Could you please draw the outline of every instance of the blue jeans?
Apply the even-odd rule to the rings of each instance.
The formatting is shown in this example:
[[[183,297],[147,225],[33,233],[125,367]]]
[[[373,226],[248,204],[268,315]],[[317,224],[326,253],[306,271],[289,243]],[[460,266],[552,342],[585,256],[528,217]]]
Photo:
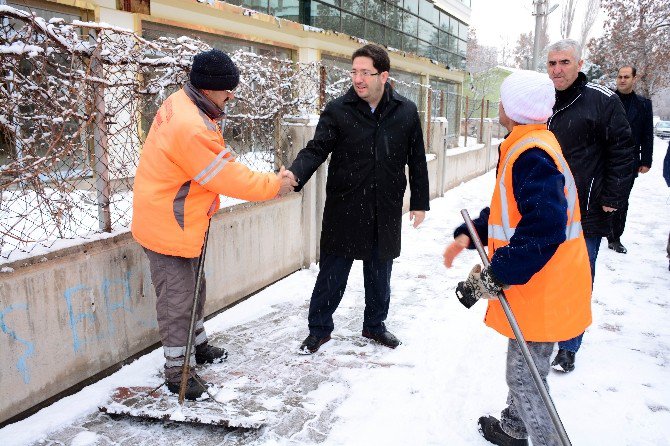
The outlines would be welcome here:
[[[592,288],[595,274],[595,265],[602,237],[586,237],[585,240],[591,269],[592,283]],[[583,333],[576,337],[565,341],[558,342],[559,349],[567,350],[576,353],[579,349],[582,343]]]
[[[507,401],[508,407],[502,411],[500,421],[502,430],[509,435],[518,439],[530,438],[534,446],[560,446],[561,442],[557,432],[553,425],[550,415],[527,365],[516,340],[509,338],[506,369],[506,381],[509,389]],[[543,384],[549,392],[546,379],[550,369],[550,357],[554,346],[554,342],[527,342],[527,347],[536,366]]]
[[[340,303],[345,290],[348,278],[354,259],[331,254],[323,253],[320,259],[320,269],[311,298],[308,319],[309,333],[320,338],[330,335],[334,328],[333,315]],[[363,261],[364,286],[365,290],[365,304],[363,330],[373,334],[380,334],[386,331],[384,323],[388,313],[390,301],[390,282],[393,260],[380,260],[378,256],[378,246],[374,243],[371,259]]]

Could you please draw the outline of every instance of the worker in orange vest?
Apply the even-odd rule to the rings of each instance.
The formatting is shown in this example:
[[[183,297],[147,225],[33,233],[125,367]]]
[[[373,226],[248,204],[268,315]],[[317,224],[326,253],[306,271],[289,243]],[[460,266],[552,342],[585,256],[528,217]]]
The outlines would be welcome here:
[[[163,102],[154,119],[141,154],[134,184],[132,235],[144,249],[149,259],[151,276],[157,298],[156,303],[158,326],[165,357],[165,376],[168,390],[178,394],[185,356],[199,260],[210,218],[219,208],[219,194],[250,201],[268,200],[291,191],[296,184],[283,169],[278,173],[253,172],[242,163],[236,162],[232,152],[227,148],[218,123],[224,116],[225,103],[234,97],[234,90],[239,82],[239,71],[230,57],[220,50],[214,49],[195,55],[187,84]],[[209,344],[203,323],[203,310],[205,302],[205,284],[202,278],[195,330],[194,352],[189,360],[190,366],[221,361],[228,355],[224,349]],[[194,400],[205,391],[202,380],[194,379],[195,372],[191,371],[185,397]]]
[[[502,411],[500,420],[490,416],[480,417],[479,422],[480,431],[487,440],[498,445],[527,445],[529,436],[534,445],[560,445],[560,439],[525,361],[497,296],[499,292],[504,291],[544,384],[550,369],[550,359],[555,343],[582,333],[591,322],[590,296],[591,292],[590,267],[581,225],[580,211],[575,183],[557,140],[547,128],[546,121],[551,116],[555,98],[553,84],[545,75],[529,71],[518,71],[506,78],[501,86],[499,114],[500,123],[510,132],[500,146],[495,187],[490,207],[483,210],[474,222],[479,236],[488,246],[489,266],[482,271],[480,264],[474,267],[466,280],[459,285],[463,302],[469,305],[482,298],[489,299],[484,323],[509,338],[506,376],[509,389],[506,408]],[[464,224],[455,231],[455,241],[444,251],[444,265],[450,268],[456,255],[465,247],[473,247]]]

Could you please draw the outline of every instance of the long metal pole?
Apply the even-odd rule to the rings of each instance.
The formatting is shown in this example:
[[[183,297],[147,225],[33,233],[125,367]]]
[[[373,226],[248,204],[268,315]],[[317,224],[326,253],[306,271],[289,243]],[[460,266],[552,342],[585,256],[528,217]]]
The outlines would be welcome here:
[[[535,28],[533,49],[532,66],[531,70],[536,71],[539,63],[540,41],[540,35],[542,34],[543,14],[543,7],[547,0],[534,0],[535,8]]]
[[[211,218],[210,220],[205,235],[202,251],[199,259],[193,304],[185,355],[178,399],[178,404],[183,405],[187,382],[190,375],[190,359],[197,315],[197,309],[199,301],[199,297],[201,286],[201,282],[204,271],[204,266],[209,232],[211,224]]]
[[[497,296],[513,331],[519,347],[530,371],[536,386],[541,396],[550,415],[552,421],[558,433],[563,446],[571,446],[571,443],[553,402],[534,362],[522,333],[513,313],[505,296],[504,292],[500,292]],[[470,236],[481,258],[484,267],[488,267],[490,263],[476,230],[467,210],[463,209],[461,213],[470,234]]]

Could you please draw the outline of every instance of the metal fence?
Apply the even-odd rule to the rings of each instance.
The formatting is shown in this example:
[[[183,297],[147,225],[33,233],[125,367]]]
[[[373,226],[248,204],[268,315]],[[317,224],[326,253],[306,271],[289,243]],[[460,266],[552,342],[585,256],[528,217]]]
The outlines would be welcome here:
[[[98,234],[127,230],[132,217],[132,184],[142,144],[160,103],[186,81],[193,55],[210,47],[204,42],[184,37],[147,40],[129,31],[105,25],[44,19],[9,7],[0,9],[0,59],[2,63],[0,95],[0,261],[10,261],[60,246],[64,241],[95,238]],[[344,93],[350,86],[348,70],[319,63],[304,64],[238,51],[231,56],[241,69],[241,81],[234,100],[228,107],[223,127],[224,138],[240,160],[256,171],[274,171],[290,162],[286,148],[291,146],[289,133],[281,123],[287,117],[318,113],[326,102]],[[397,89],[417,102],[426,128],[435,116],[446,116],[453,120],[455,130],[462,101],[458,95],[431,89],[427,86],[396,81]],[[234,203],[224,200],[223,205]]]

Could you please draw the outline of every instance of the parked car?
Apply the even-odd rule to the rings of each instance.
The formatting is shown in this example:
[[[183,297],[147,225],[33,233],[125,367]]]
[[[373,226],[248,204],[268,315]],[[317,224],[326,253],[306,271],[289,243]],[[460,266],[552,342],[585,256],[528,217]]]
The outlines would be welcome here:
[[[663,139],[666,138],[670,138],[670,121],[660,121],[655,124],[654,132],[655,136],[656,136]]]

